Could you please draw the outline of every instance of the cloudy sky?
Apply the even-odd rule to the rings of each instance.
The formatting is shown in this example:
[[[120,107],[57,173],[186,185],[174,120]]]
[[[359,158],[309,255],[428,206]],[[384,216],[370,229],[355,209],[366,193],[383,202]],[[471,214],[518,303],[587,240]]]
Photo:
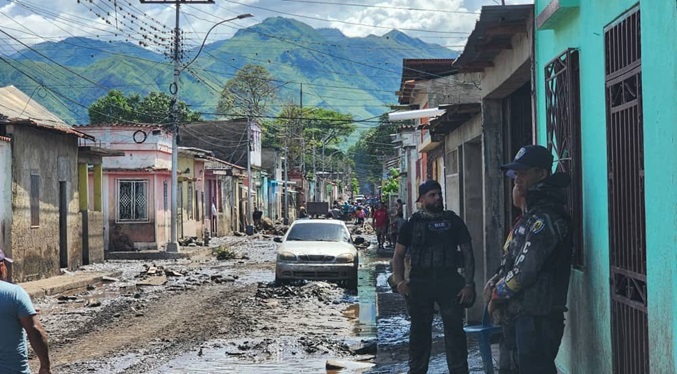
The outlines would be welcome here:
[[[215,0],[215,4],[186,5],[181,7],[181,26],[189,43],[199,45],[209,29],[219,21],[247,13],[252,14],[251,18],[227,22],[215,28],[209,35],[209,41],[228,38],[239,29],[258,23],[269,17],[278,16],[292,18],[310,25],[315,28],[337,28],[350,37],[365,36],[370,34],[381,35],[393,29],[398,29],[412,36],[453,49],[458,49],[463,46],[477,19],[479,9],[486,5],[498,5],[502,0],[235,0]],[[54,41],[73,36],[83,36],[105,40],[121,39],[136,43],[146,41],[143,35],[149,38],[171,32],[175,21],[175,11],[173,6],[141,3],[145,0],[7,0],[0,5],[0,53],[10,54],[26,45],[49,41]],[[505,0],[506,4],[534,3],[528,0]]]

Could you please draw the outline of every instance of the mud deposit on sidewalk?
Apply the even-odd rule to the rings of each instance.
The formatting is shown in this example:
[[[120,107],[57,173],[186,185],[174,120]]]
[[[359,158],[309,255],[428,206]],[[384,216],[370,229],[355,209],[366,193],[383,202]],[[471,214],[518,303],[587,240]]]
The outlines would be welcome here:
[[[274,277],[275,244],[270,239],[224,238],[211,243],[228,246],[239,256],[223,262],[209,257],[195,263],[187,260],[146,262],[120,261],[85,267],[84,271],[116,270],[123,272],[118,281],[101,283],[66,295],[57,295],[34,301],[40,311],[40,318],[49,334],[53,373],[173,373],[323,372],[327,360],[334,359],[344,363],[350,370],[341,372],[360,372],[371,365],[356,361],[366,358],[359,351],[374,340],[375,327],[367,321],[373,316],[373,306],[369,307],[355,294],[329,283],[317,282],[277,287],[271,283]],[[31,365],[37,372],[37,362],[32,358]],[[148,275],[149,268],[154,270],[154,275]]]

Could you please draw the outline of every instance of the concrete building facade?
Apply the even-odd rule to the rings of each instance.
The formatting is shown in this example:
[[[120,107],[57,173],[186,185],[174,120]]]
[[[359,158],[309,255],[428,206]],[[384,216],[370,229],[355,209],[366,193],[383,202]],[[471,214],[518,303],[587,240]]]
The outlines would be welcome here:
[[[547,145],[560,160],[557,168],[573,172],[578,179],[573,186],[581,194],[572,201],[580,213],[575,224],[579,234],[575,265],[572,271],[567,326],[557,362],[562,373],[677,373],[677,249],[675,212],[677,193],[672,186],[677,178],[677,170],[669,153],[677,147],[677,61],[677,5],[674,0],[564,1],[536,0],[536,31],[537,140],[540,144]]]

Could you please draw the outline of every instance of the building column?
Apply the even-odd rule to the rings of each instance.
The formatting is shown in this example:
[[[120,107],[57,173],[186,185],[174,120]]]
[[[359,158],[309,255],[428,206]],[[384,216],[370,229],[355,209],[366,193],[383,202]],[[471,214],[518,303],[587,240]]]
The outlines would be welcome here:
[[[501,257],[500,253],[505,239],[505,196],[504,187],[506,183],[504,174],[500,171],[500,167],[504,162],[502,104],[500,99],[483,99],[482,104],[483,148],[484,169],[483,167],[484,187],[483,203],[484,207],[484,274],[492,274],[500,264]]]
[[[89,192],[88,185],[88,163],[78,163],[78,177],[79,203],[79,207],[80,211],[87,211],[89,202],[88,196]]]
[[[103,192],[102,183],[103,181],[102,164],[95,164],[93,168],[94,188],[94,211],[102,212],[103,200],[102,196]]]

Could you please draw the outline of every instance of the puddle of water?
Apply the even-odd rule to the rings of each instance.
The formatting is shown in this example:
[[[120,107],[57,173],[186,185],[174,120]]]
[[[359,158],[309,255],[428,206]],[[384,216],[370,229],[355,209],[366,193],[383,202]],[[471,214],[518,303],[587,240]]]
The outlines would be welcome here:
[[[195,352],[190,352],[174,358],[162,366],[148,373],[173,373],[177,374],[200,373],[250,373],[254,374],[281,373],[363,373],[374,365],[367,362],[348,361],[348,359],[336,358],[326,355],[322,357],[309,357],[300,352],[303,348],[296,337],[283,337],[278,339],[263,339],[257,338],[245,340],[241,339],[214,342],[210,343],[212,347],[202,347],[200,356]],[[345,366],[344,370],[326,370],[326,364],[329,358]],[[238,348],[244,344],[254,349],[242,351]],[[258,351],[254,347],[259,347]]]
[[[368,256],[362,255],[360,258],[360,265],[358,269],[358,301],[356,313],[359,321],[356,325],[354,331],[357,336],[362,337],[371,337],[375,338],[377,334],[376,321],[377,308],[376,307],[376,294],[374,286],[375,282],[375,273],[373,267],[368,265],[372,259]]]

